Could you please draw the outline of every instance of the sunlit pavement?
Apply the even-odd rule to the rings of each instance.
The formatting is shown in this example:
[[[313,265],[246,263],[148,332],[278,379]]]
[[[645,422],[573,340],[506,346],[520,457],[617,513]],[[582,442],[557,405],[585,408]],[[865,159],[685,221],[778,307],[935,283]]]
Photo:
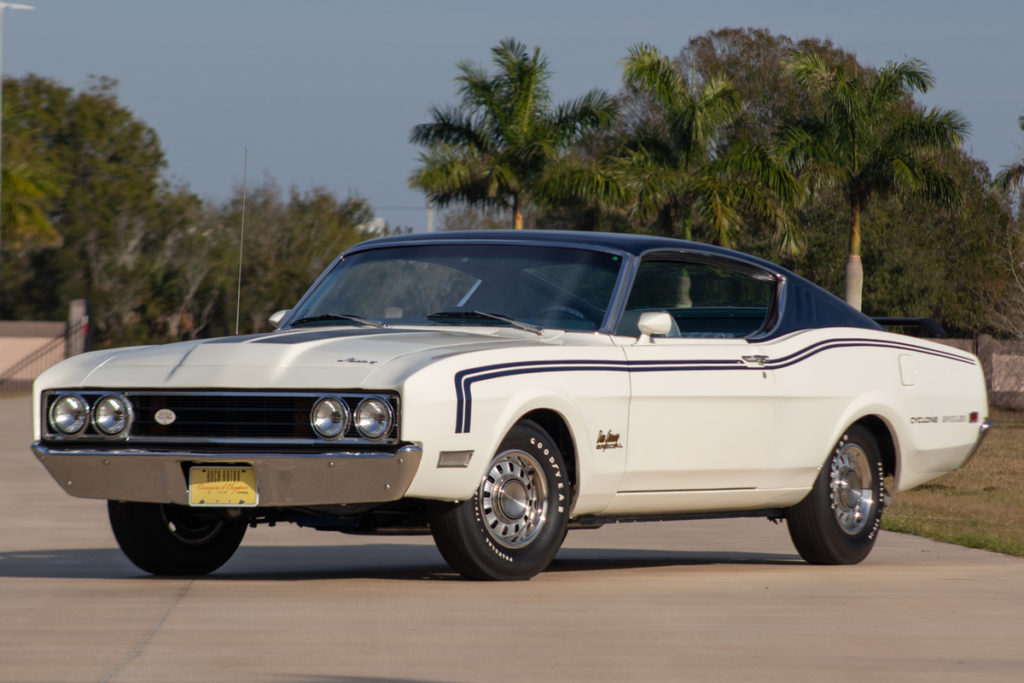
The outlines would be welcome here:
[[[461,580],[450,572],[428,537],[355,537],[283,526],[250,530],[237,555],[216,574],[193,579],[159,579],[137,570],[116,548],[102,501],[74,499],[63,493],[29,451],[31,410],[27,396],[0,399],[0,681],[274,681],[320,683],[335,681],[643,681],[647,680],[1018,681],[1024,668],[1024,560],[884,532],[873,554],[860,566],[815,568],[802,563],[791,546],[785,527],[754,519],[616,525],[571,533],[551,569],[528,582],[496,584]]]

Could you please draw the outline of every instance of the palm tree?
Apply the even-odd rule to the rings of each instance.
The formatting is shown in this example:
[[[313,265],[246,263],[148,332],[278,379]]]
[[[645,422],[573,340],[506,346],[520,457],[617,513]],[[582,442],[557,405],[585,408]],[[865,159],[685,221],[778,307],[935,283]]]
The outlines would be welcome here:
[[[1006,166],[996,176],[994,180],[994,184],[996,188],[1005,194],[1009,194],[1014,190],[1024,188],[1024,157],[1016,163]],[[1018,118],[1018,124],[1022,131],[1024,131],[1024,114]]]
[[[709,227],[714,241],[729,247],[741,222],[740,208],[751,210],[759,217],[774,224],[792,249],[794,245],[787,209],[795,200],[799,189],[793,176],[763,147],[741,144],[724,147],[719,144],[724,129],[740,115],[743,106],[738,92],[726,78],[712,77],[699,86],[673,66],[669,59],[649,44],[632,46],[624,63],[624,83],[648,99],[654,112],[636,127],[617,163],[635,216],[646,223],[652,221],[657,232],[692,239],[694,218],[699,218]]]
[[[876,72],[827,63],[819,54],[797,52],[788,59],[785,68],[800,89],[819,110],[784,131],[782,144],[793,167],[803,170],[814,185],[836,185],[847,199],[850,211],[849,253],[845,274],[845,300],[859,310],[862,306],[863,268],[861,261],[862,214],[869,200],[899,192],[917,194],[950,205],[959,204],[960,192],[952,176],[935,163],[937,154],[958,148],[969,126],[957,112],[934,109],[926,111],[912,103],[914,92],[927,92],[935,81],[923,61],[912,59],[899,63],[890,62]]]
[[[548,62],[537,47],[530,53],[525,45],[510,38],[504,40],[491,50],[497,71],[493,76],[470,62],[459,62],[456,80],[461,101],[458,106],[431,107],[432,122],[414,126],[410,140],[427,148],[420,156],[421,167],[410,176],[409,185],[424,190],[431,202],[442,207],[459,201],[475,207],[511,209],[515,229],[523,228],[523,209],[565,191],[565,183],[560,180],[559,169],[570,149],[588,133],[610,124],[618,110],[613,99],[597,89],[553,109],[547,83],[550,76]]]
[[[3,137],[2,164],[0,171],[0,226],[2,230],[3,248],[9,251],[16,251],[30,246],[39,247],[52,247],[61,244],[61,237],[54,228],[46,212],[47,205],[60,194],[55,171],[47,164],[30,153],[28,144],[19,136],[25,116],[9,110],[8,100],[4,100],[4,119],[7,124]]]
[[[15,252],[28,246],[49,247],[58,246],[61,242],[61,237],[55,230],[43,208],[51,199],[59,194],[57,187],[45,174],[25,163],[10,163],[5,163],[0,175],[0,196],[2,200],[2,212],[0,216],[0,224],[3,228],[4,248]]]

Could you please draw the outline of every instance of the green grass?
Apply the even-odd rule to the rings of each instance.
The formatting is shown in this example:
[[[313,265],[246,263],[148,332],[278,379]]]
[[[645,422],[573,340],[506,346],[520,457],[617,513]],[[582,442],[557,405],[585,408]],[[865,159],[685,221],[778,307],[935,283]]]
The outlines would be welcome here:
[[[883,529],[923,536],[937,540],[1024,557],[1024,412],[995,411],[992,417],[993,428],[976,455],[963,469],[908,491],[896,494],[894,502],[884,513]]]

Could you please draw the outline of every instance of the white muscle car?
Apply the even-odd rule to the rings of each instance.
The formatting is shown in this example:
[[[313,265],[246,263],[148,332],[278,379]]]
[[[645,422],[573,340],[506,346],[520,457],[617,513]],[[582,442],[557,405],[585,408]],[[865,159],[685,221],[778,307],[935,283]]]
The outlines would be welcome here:
[[[953,348],[888,332],[832,295],[772,263],[725,249],[650,236],[548,231],[497,231],[390,237],[361,243],[336,259],[292,310],[275,314],[271,333],[87,353],[68,359],[39,376],[34,388],[34,453],[70,495],[107,500],[114,536],[130,560],[156,575],[213,572],[235,552],[248,525],[286,521],[323,530],[362,533],[431,533],[447,563],[468,578],[525,580],[548,566],[569,529],[616,521],[735,515],[785,519],[797,551],[812,564],[858,563],[871,551],[889,495],[964,466],[988,428],[985,384],[978,358]]]

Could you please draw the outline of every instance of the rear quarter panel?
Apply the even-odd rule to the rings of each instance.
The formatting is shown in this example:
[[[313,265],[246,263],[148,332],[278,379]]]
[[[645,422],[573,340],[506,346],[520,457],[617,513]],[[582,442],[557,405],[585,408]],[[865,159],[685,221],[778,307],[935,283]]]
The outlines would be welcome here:
[[[781,462],[817,463],[813,470],[803,474],[808,489],[829,452],[847,427],[871,415],[882,420],[892,436],[896,453],[895,490],[906,489],[961,467],[977,441],[980,422],[987,417],[987,401],[982,370],[975,356],[925,340],[861,329],[832,328],[795,333],[774,342],[773,359],[788,359],[776,369],[780,397],[777,412],[779,431],[776,456]]]

